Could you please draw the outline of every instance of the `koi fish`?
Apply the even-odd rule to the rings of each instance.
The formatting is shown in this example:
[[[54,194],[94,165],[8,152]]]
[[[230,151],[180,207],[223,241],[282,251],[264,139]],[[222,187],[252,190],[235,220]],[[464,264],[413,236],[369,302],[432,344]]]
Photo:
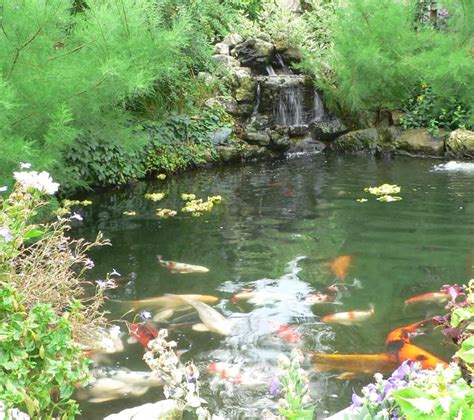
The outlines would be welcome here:
[[[343,373],[336,378],[341,379],[348,379],[363,374],[370,374],[376,372],[387,373],[391,373],[398,367],[399,363],[396,357],[388,353],[376,354],[333,354],[313,353],[311,358],[314,369],[318,371],[343,371]]]
[[[405,344],[409,344],[411,336],[417,332],[419,328],[432,321],[431,319],[424,319],[426,320],[419,321],[409,325],[398,328],[392,331],[388,334],[385,342],[385,346],[401,345]]]
[[[373,305],[370,305],[370,309],[365,311],[359,310],[352,311],[348,312],[344,312],[336,313],[325,316],[321,318],[321,321],[327,323],[335,323],[345,325],[351,325],[360,323],[365,321],[374,315],[375,311]]]
[[[161,256],[158,256],[158,260],[160,264],[165,267],[173,273],[187,274],[192,273],[206,273],[210,271],[207,267],[183,263],[172,261],[168,261],[162,260]]]
[[[113,326],[107,329],[105,328],[99,328],[94,335],[87,344],[84,349],[87,355],[92,355],[97,353],[108,354],[113,354],[121,352],[124,350],[124,345],[121,338],[121,334],[120,327],[116,326]]]
[[[232,365],[226,362],[211,362],[208,366],[208,371],[213,374],[223,379],[229,380],[231,382],[237,384],[241,383],[242,378],[240,372],[240,367],[237,365]]]
[[[154,328],[150,326],[137,323],[132,323],[129,327],[130,338],[129,338],[128,342],[131,343],[137,342],[147,349],[148,349],[148,344],[151,340],[155,339],[158,335],[158,329]]]
[[[240,300],[244,300],[251,304],[258,305],[263,305],[288,300],[288,295],[279,292],[267,290],[252,290],[244,289],[244,291],[233,296],[231,300],[234,304]]]
[[[92,403],[97,403],[119,399],[126,397],[134,397],[143,395],[152,387],[163,386],[163,381],[151,372],[136,372],[123,368],[102,367],[91,370],[89,384],[85,387],[78,387],[78,399],[87,399]]]
[[[304,301],[303,302],[309,305],[331,303],[335,301],[336,297],[335,295],[316,292],[318,293],[313,293],[307,294]]]
[[[267,321],[271,324],[277,328],[272,332],[279,337],[284,341],[298,345],[301,343],[302,337],[300,333],[296,331],[290,326],[277,323],[271,321]]]
[[[181,300],[188,305],[193,307],[197,312],[202,323],[195,324],[192,328],[196,331],[209,331],[224,335],[230,335],[233,323],[211,307],[204,303],[200,302],[178,295],[171,295]]]
[[[439,364],[443,365],[443,367],[447,367],[448,365],[446,362],[423,349],[417,346],[412,344],[406,343],[400,349],[397,354],[397,357],[400,363],[407,360],[415,362],[419,362],[423,369],[434,369]]]
[[[404,301],[405,305],[407,305],[417,303],[443,303],[449,300],[449,293],[445,292],[435,292],[431,293],[427,293],[418,295],[408,299]]]
[[[168,308],[173,309],[176,311],[181,310],[182,308],[186,309],[190,306],[186,304],[179,298],[183,297],[197,301],[211,304],[215,303],[219,300],[217,297],[209,295],[189,294],[183,295],[167,295],[154,297],[146,299],[130,301],[120,301],[119,303],[126,308],[130,308],[136,311],[144,309],[150,310]]]
[[[331,262],[327,265],[336,278],[342,281],[344,280],[347,275],[347,271],[350,265],[352,260],[352,256],[343,255],[345,256],[339,256],[337,257]]]

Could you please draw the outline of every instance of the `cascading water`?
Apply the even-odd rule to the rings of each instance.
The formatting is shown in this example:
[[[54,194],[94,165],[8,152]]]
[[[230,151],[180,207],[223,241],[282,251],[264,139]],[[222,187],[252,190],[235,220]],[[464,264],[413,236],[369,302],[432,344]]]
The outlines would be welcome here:
[[[291,86],[285,88],[280,91],[279,96],[273,107],[273,115],[275,123],[282,126],[302,126],[305,124],[304,115],[303,88],[299,85]]]
[[[317,91],[315,89],[314,91],[313,108],[313,112],[312,121],[322,121],[325,115],[325,112],[323,103]]]
[[[254,108],[252,113],[252,117],[254,117],[258,112],[260,104],[261,98],[261,86],[260,82],[257,82],[255,99],[255,103]]]
[[[266,70],[268,74],[268,76],[275,76],[277,75],[275,71],[271,65],[267,65],[266,68]]]

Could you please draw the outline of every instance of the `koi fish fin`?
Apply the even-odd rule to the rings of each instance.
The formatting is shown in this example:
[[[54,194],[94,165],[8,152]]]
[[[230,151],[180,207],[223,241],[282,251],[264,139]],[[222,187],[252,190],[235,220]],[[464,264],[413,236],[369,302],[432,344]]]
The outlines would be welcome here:
[[[88,402],[93,403],[100,403],[110,401],[115,399],[117,398],[111,397],[105,397],[101,398],[97,397],[93,397],[93,398],[88,399]]]
[[[344,372],[336,377],[336,379],[340,380],[344,380],[356,378],[357,376],[358,375],[354,372]]]
[[[161,311],[157,313],[153,316],[153,321],[157,322],[169,319],[174,313],[174,310],[170,308]]]
[[[192,328],[194,331],[205,332],[209,331],[209,328],[202,323],[198,323],[193,325]]]

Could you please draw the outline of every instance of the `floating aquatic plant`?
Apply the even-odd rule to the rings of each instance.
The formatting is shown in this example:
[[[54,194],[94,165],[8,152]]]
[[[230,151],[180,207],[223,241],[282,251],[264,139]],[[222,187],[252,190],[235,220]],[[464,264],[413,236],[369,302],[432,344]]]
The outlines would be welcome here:
[[[160,192],[156,193],[146,193],[144,197],[154,202],[160,201],[161,200],[165,197],[165,193],[161,193]]]
[[[162,218],[166,218],[173,217],[177,215],[177,213],[175,210],[164,208],[158,208],[157,210],[156,208],[156,213],[157,217]]]
[[[398,201],[402,200],[402,198],[398,196],[394,196],[390,195],[386,194],[388,195],[384,195],[377,197],[376,201],[387,202],[391,202]]]
[[[360,198],[356,200],[357,202],[362,203],[366,202],[369,200],[364,198]]]
[[[157,175],[157,179],[160,180],[165,180],[167,176],[166,174],[162,173],[161,173]]]
[[[181,199],[187,201],[191,200],[195,200],[196,199],[196,195],[192,193],[188,194],[187,193],[183,193],[182,195],[181,193]]]
[[[209,196],[206,202],[202,199],[193,199],[187,202],[184,208],[182,208],[182,212],[192,213],[193,216],[197,217],[201,216],[203,212],[209,212],[213,209],[214,205],[219,203],[222,201],[222,197],[219,195],[215,196]]]
[[[401,187],[397,185],[393,184],[383,184],[377,187],[368,187],[364,189],[364,191],[374,195],[381,196],[383,195],[396,194],[400,193],[401,189]]]
[[[130,216],[135,216],[136,214],[136,212],[134,211],[125,211],[124,210],[123,215]]]

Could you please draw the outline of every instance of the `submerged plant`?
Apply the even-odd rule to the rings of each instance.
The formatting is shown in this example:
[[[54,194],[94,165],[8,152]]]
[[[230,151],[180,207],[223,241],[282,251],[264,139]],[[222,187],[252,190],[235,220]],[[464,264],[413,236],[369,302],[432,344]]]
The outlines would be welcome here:
[[[147,193],[145,194],[145,198],[146,198],[154,202],[155,202],[159,201],[163,199],[165,195],[165,193],[162,193],[159,192],[155,193]]]

